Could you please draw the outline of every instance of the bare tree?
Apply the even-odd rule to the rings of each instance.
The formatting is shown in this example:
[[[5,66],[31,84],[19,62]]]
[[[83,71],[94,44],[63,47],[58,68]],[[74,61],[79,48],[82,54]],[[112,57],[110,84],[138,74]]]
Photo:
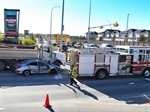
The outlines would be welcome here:
[[[144,42],[145,40],[144,34],[142,33],[141,33],[139,38],[139,42]]]
[[[147,39],[149,43],[150,41],[150,31],[148,34],[148,39]]]

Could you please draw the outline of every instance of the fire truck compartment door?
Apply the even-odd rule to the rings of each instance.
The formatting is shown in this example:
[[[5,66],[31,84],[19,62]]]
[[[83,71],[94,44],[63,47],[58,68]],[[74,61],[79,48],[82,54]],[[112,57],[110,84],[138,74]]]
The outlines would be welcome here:
[[[118,60],[119,62],[118,57],[120,55],[106,55],[105,59],[105,63],[109,64],[108,63],[110,64],[110,74],[117,73],[118,69]]]
[[[83,75],[85,76],[90,74],[94,74],[94,67],[95,55],[80,55],[79,60],[79,70],[78,68],[79,71],[78,72],[80,76]]]

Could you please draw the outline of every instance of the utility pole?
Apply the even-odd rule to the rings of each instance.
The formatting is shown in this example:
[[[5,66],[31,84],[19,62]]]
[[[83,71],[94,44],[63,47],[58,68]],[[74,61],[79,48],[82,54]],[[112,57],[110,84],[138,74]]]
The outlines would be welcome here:
[[[128,43],[128,26],[129,14],[127,16],[127,21],[126,30],[125,39],[125,43]]]
[[[126,30],[126,37],[128,37],[128,32],[127,34],[128,27],[129,15],[128,13],[127,17],[127,21]]]

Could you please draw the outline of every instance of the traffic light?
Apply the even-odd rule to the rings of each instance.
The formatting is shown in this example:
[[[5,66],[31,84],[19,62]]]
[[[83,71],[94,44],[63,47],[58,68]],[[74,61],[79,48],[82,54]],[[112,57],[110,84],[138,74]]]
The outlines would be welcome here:
[[[61,34],[56,34],[56,43],[58,44],[59,43],[60,35]]]
[[[2,41],[2,34],[0,32],[0,41]]]
[[[64,43],[68,42],[67,41],[67,36],[68,35],[64,34]]]
[[[103,26],[98,27],[101,29],[103,29]]]
[[[120,25],[117,23],[118,22],[114,23],[114,27],[118,27]]]

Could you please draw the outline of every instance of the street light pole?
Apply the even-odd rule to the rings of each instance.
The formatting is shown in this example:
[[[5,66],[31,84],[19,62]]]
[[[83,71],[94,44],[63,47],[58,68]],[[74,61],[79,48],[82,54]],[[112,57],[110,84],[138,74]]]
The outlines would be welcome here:
[[[88,30],[88,34],[87,41],[89,45],[90,32],[90,24],[91,12],[91,0],[90,0],[89,13],[89,19]]]
[[[109,20],[105,20],[109,22],[110,26],[110,30],[113,28],[111,28],[111,22]],[[109,30],[109,39],[111,39],[111,31],[110,32]]]
[[[51,13],[50,26],[50,41],[51,43],[51,38],[52,26],[52,12],[54,8],[61,8],[59,6],[55,6],[51,9]]]
[[[109,20],[105,20],[108,21],[110,25],[110,29],[112,29],[111,26],[111,22]]]
[[[60,52],[62,52],[62,43],[63,33],[64,27],[63,23],[64,19],[64,0],[63,0],[62,7],[62,19],[61,23],[62,21],[61,26],[61,34],[60,41],[61,39],[60,46]]]
[[[127,21],[126,32],[126,39],[128,36],[128,31],[127,33],[128,28],[128,24],[129,18],[129,13],[127,16]]]

